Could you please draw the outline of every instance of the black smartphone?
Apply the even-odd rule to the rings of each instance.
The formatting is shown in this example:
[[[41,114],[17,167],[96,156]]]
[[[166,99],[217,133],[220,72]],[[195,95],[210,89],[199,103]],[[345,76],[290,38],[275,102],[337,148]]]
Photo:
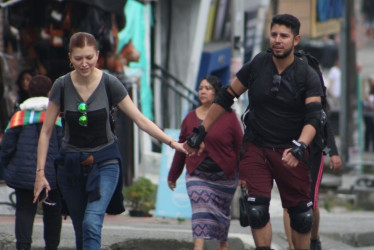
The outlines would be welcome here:
[[[40,193],[38,197],[38,202],[42,202],[46,200],[48,196],[47,190],[45,187]]]

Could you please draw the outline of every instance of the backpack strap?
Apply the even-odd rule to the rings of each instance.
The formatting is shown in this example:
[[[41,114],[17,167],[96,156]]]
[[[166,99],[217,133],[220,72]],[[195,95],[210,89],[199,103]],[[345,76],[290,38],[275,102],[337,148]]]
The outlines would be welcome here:
[[[109,116],[111,129],[114,134],[116,134],[115,127],[116,121],[115,116],[116,118],[117,106],[118,105],[113,105],[111,91],[109,80],[109,76],[107,73],[103,72],[103,73],[105,88],[107,96],[109,108]]]
[[[112,109],[114,105],[113,105],[112,101],[111,90],[109,82],[109,77],[104,71],[103,73],[104,81],[107,97],[108,99],[109,109]]]
[[[64,102],[65,104],[64,99],[65,83],[66,75],[65,75],[62,80],[62,85],[60,93],[60,113],[63,114],[64,110]]]
[[[251,64],[251,73],[249,81],[248,89],[247,93],[248,97],[248,105],[246,109],[241,116],[241,120],[244,130],[244,138],[242,147],[242,151],[244,149],[246,142],[249,138],[256,137],[253,134],[249,135],[250,132],[254,132],[247,129],[247,128],[250,122],[250,116],[253,115],[253,108],[251,105],[251,100],[250,96],[251,94],[251,90],[253,83],[257,78],[263,67],[266,60],[266,59],[271,51],[269,48],[268,50],[261,52],[255,56],[252,60]]]

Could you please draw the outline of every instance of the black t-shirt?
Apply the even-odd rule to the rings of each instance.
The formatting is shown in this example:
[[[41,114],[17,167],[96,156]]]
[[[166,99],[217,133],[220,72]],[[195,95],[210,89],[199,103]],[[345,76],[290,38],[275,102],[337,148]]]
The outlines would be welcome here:
[[[305,124],[304,120],[305,114],[305,97],[322,96],[323,94],[318,74],[308,65],[306,80],[305,84],[297,84],[295,80],[295,72],[301,67],[305,67],[305,63],[295,56],[295,61],[285,70],[280,74],[281,80],[279,87],[279,91],[275,94],[270,89],[274,87],[273,80],[273,76],[277,74],[277,70],[272,58],[271,53],[261,53],[252,60],[244,65],[236,75],[243,85],[248,88],[248,95],[252,111],[249,116],[249,123],[247,127],[257,139],[253,142],[262,146],[281,148],[290,147],[293,139],[298,139]]]

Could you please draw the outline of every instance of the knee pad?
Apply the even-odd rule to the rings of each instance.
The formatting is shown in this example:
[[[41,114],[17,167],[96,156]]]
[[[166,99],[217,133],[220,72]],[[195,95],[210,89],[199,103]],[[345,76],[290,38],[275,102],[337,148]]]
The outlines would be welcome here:
[[[311,231],[313,223],[313,212],[312,208],[313,206],[313,202],[309,201],[311,202],[308,202],[302,203],[295,207],[288,208],[288,212],[290,216],[291,226],[291,228],[299,233],[304,234],[305,234]]]
[[[257,229],[262,228],[266,225],[270,218],[269,211],[269,207],[270,199],[266,197],[262,197],[258,196],[259,197],[250,197],[248,198],[249,204],[249,224],[252,228]]]

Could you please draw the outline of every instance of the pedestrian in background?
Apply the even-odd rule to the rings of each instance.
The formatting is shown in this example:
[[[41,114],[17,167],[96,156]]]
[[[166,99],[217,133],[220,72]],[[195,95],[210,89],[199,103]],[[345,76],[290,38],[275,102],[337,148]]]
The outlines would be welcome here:
[[[362,0],[362,4],[361,11],[363,15],[365,28],[367,39],[368,37],[369,41],[373,41],[374,37],[374,1],[372,0]]]
[[[200,154],[204,147],[204,138],[209,132],[212,126],[231,106],[235,97],[237,98],[247,90],[249,99],[249,113],[244,117],[245,125],[245,151],[241,154],[240,165],[240,186],[246,186],[248,190],[249,222],[257,250],[271,250],[272,235],[269,208],[274,179],[280,194],[283,208],[287,208],[290,215],[293,242],[296,249],[308,249],[313,220],[312,202],[310,194],[311,183],[309,169],[306,162],[308,156],[307,149],[324,122],[321,100],[323,93],[319,75],[307,62],[295,56],[294,49],[299,43],[301,38],[299,33],[300,21],[294,16],[287,14],[281,14],[273,16],[270,28],[270,40],[271,52],[261,52],[241,68],[228,88],[222,89],[207,114],[201,125],[194,129],[194,133],[187,141],[185,146],[189,154]],[[294,89],[299,84],[303,84],[302,88]],[[227,135],[223,131],[222,136]]]
[[[96,41],[93,35],[83,32],[78,32],[71,36],[69,46],[69,58],[73,70],[55,81],[51,91],[45,121],[42,128],[38,145],[37,171],[34,192],[34,203],[43,188],[50,190],[50,185],[44,174],[49,142],[54,124],[61,111],[63,111],[64,127],[64,136],[60,153],[56,160],[58,184],[74,226],[77,249],[88,249],[93,250],[101,248],[101,231],[105,213],[118,214],[124,212],[122,189],[121,157],[117,145],[116,138],[112,131],[110,110],[111,106],[117,105],[121,110],[143,130],[157,139],[180,151],[185,152],[182,144],[178,143],[165,133],[155,124],[144,116],[134,104],[129,96],[125,87],[117,78],[104,72],[96,67],[99,55]]]
[[[223,115],[212,128],[205,139],[205,149],[199,156],[195,155],[187,158],[184,153],[178,152],[175,153],[168,177],[168,184],[170,189],[174,190],[176,186],[176,181],[182,173],[185,165],[187,169],[186,179],[187,191],[190,199],[192,210],[192,234],[194,241],[194,250],[204,250],[204,240],[210,240],[214,239],[219,241],[219,250],[228,250],[228,233],[230,225],[231,215],[231,203],[238,184],[238,171],[239,157],[243,134],[240,124],[234,111],[231,110]],[[222,85],[220,79],[215,76],[207,76],[200,81],[198,94],[201,105],[187,114],[182,124],[180,133],[179,142],[185,142],[188,136],[191,136],[193,128],[199,126],[204,119],[207,113]]]
[[[365,126],[364,133],[364,151],[367,152],[374,152],[374,75],[367,78],[367,84],[365,87],[365,91],[364,98],[362,101],[363,108],[362,110],[363,118]]]
[[[30,97],[20,104],[20,111],[18,111],[12,116],[4,135],[1,145],[1,158],[5,168],[5,181],[8,186],[15,189],[16,199],[15,226],[16,248],[24,250],[31,249],[34,218],[37,210],[38,204],[33,202],[33,193],[35,179],[37,159],[37,148],[39,135],[45,116],[48,103],[48,95],[53,83],[48,77],[41,75],[36,75],[30,81],[28,85],[28,92]],[[45,249],[51,250],[57,249],[60,241],[60,236],[62,220],[61,211],[61,201],[59,192],[57,188],[54,160],[58,153],[61,144],[62,132],[61,121],[55,119],[51,129],[51,138],[49,144],[49,148],[43,173],[49,184],[48,200],[42,201]]]
[[[330,158],[329,163],[329,168],[334,172],[339,172],[342,166],[342,162],[340,157],[338,151],[335,140],[335,136],[329,122],[325,123],[327,135],[327,145],[323,150],[313,141],[310,147],[309,163],[311,174],[311,181],[312,179],[311,188],[311,195],[313,202],[313,224],[311,232],[310,250],[322,250],[322,248],[319,233],[320,216],[320,212],[318,204],[318,199],[319,189],[322,179],[324,168],[324,155],[328,154]],[[294,245],[292,241],[291,234],[290,218],[287,209],[284,209],[283,217],[284,219],[284,226],[287,239],[289,245],[289,249],[295,249]]]
[[[16,85],[18,89],[17,94],[17,98],[15,102],[15,110],[16,112],[19,108],[19,105],[23,102],[28,98],[30,97],[28,92],[29,84],[30,80],[31,82],[32,77],[36,75],[35,71],[27,68],[27,69],[22,70],[19,74],[16,81]]]
[[[341,105],[340,104],[341,83],[341,71],[339,63],[339,60],[336,58],[334,62],[334,66],[330,68],[326,79],[327,81],[327,98],[330,106],[332,110],[339,110]]]

